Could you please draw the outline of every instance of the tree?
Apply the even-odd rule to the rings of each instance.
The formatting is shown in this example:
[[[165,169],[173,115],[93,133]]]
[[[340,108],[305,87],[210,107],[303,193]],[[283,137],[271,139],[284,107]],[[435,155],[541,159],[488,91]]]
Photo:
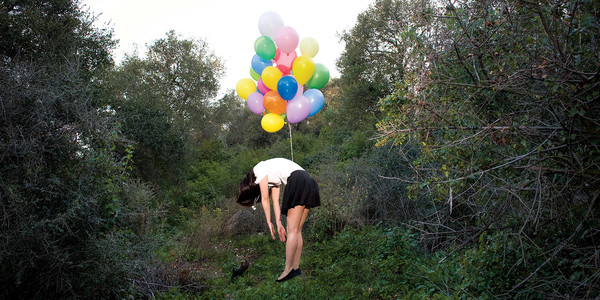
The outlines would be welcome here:
[[[91,17],[79,9],[77,1],[1,1],[0,8],[0,208],[2,221],[0,225],[0,298],[60,298],[84,295],[91,297],[115,297],[127,284],[118,280],[125,272],[123,266],[111,262],[110,252],[102,253],[98,246],[116,226],[115,212],[119,210],[119,191],[127,174],[126,163],[109,151],[114,141],[110,117],[98,96],[102,93],[102,73],[112,67],[110,51],[114,45],[110,32],[94,29]],[[112,265],[112,269],[106,270],[105,265]]]
[[[117,96],[113,105],[121,122],[121,130],[123,134],[135,148],[134,164],[136,173],[140,178],[166,187],[181,182],[190,163],[189,155],[194,147],[201,139],[214,137],[214,128],[210,125],[211,102],[218,89],[218,79],[223,75],[223,68],[220,61],[210,50],[206,42],[181,39],[171,30],[165,38],[157,40],[150,46],[146,57],[129,56],[117,69],[112,80]]]
[[[531,295],[586,297],[599,294],[597,283],[600,279],[600,272],[592,267],[600,231],[596,221],[599,211],[598,203],[600,172],[598,156],[599,129],[598,72],[598,17],[600,7],[597,1],[445,1],[434,11],[414,10],[414,22],[399,32],[405,44],[410,46],[405,62],[406,77],[398,84],[394,93],[379,102],[386,117],[379,123],[380,142],[392,141],[418,146],[419,154],[405,154],[413,169],[412,177],[397,178],[411,183],[412,198],[437,201],[418,223],[435,238],[430,245],[435,250],[451,244],[460,245],[453,253],[479,239],[481,248],[498,246],[485,236],[501,237],[507,241],[500,249],[489,250],[490,255],[504,255],[507,263],[502,268],[503,282],[490,288],[491,292],[505,297]]]
[[[365,121],[377,114],[377,103],[379,99],[391,93],[395,82],[400,81],[404,74],[404,56],[408,46],[403,43],[398,33],[408,26],[414,4],[408,1],[377,0],[369,8],[358,16],[356,24],[350,31],[345,32],[340,36],[346,45],[344,50],[337,62],[341,75],[338,85],[342,116],[353,116],[347,124],[361,125]]]

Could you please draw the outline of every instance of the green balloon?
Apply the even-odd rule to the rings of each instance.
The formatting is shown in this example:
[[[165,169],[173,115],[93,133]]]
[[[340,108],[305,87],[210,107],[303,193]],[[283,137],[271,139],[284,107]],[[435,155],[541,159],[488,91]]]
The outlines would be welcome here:
[[[258,81],[260,77],[260,73],[259,75],[251,66],[250,69],[250,74],[252,78],[256,81]]]
[[[316,63],[315,66],[315,70],[312,77],[311,78],[306,84],[308,88],[316,89],[320,89],[326,85],[328,83],[330,76],[329,69],[328,71],[327,67],[320,63]]]
[[[269,37],[265,36],[261,36],[255,41],[254,48],[257,55],[261,58],[265,60],[273,60],[276,54],[276,46],[273,40]]]

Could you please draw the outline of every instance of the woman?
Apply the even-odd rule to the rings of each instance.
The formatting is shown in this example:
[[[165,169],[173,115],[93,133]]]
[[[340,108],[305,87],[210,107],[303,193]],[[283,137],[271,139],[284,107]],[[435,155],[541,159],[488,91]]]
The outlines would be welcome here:
[[[286,251],[285,268],[277,280],[279,282],[287,280],[301,274],[299,264],[303,245],[302,228],[310,209],[320,205],[320,197],[317,183],[304,169],[294,162],[283,158],[273,158],[259,163],[248,173],[241,183],[237,197],[237,202],[246,207],[255,204],[260,197],[266,219],[272,238],[275,239],[275,229],[271,221],[271,210],[270,199],[272,199],[273,210],[279,237],[282,242],[286,242]],[[287,230],[282,226],[280,214],[287,215]],[[281,185],[285,185],[282,204],[280,209],[279,198]]]

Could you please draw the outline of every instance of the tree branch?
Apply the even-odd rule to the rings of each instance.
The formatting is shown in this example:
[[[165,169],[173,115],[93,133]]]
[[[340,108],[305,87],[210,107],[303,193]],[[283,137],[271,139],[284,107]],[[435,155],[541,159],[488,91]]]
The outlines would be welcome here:
[[[519,283],[512,288],[508,293],[512,292],[528,281],[536,274],[549,262],[569,243],[582,228],[583,223],[586,222],[599,195],[600,191],[597,190],[584,216],[581,220],[577,227],[568,238],[562,241],[555,249],[551,256],[546,259],[538,268]]]

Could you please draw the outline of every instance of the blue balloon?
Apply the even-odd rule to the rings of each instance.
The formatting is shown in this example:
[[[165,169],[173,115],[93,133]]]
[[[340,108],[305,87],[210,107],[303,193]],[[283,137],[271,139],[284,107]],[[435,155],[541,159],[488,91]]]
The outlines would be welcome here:
[[[296,96],[298,89],[298,84],[295,78],[291,76],[284,76],[278,81],[277,86],[277,91],[281,97],[282,98],[287,101],[291,100]]]
[[[266,67],[274,65],[272,60],[265,60],[261,58],[256,54],[252,57],[252,59],[251,64],[252,68],[256,73],[260,75]]]
[[[312,116],[321,110],[324,104],[324,96],[320,90],[316,89],[310,89],[305,92],[304,91],[304,96],[309,100],[311,108],[309,115],[309,117]]]

